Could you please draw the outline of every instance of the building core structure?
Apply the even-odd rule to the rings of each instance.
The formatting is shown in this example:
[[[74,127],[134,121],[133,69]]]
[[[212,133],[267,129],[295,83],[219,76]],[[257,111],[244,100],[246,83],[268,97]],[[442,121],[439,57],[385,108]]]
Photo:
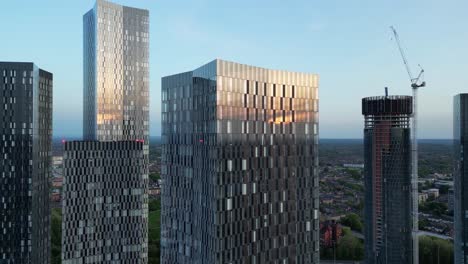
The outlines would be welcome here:
[[[50,260],[50,216],[49,179],[51,171],[52,115],[53,77],[52,73],[42,70],[32,63],[18,62],[0,62],[0,91],[1,95],[0,128],[1,133],[0,164],[0,263],[48,264]]]
[[[319,263],[319,239],[318,116],[318,75],[266,69],[217,59],[193,71],[164,77],[162,81],[162,135],[163,139],[162,168],[161,263]]]
[[[365,257],[366,263],[373,264],[413,264],[412,237],[412,216],[411,159],[411,141],[410,120],[413,109],[411,96],[382,96],[362,98],[362,113],[365,119],[364,138],[364,173],[365,201],[364,209]]]

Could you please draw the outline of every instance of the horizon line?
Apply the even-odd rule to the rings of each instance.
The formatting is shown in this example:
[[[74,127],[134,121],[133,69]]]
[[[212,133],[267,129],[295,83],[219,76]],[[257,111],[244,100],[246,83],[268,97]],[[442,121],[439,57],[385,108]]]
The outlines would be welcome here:
[[[319,136],[319,140],[363,140],[364,138],[351,138],[333,137],[326,137],[320,138]],[[53,136],[53,139],[57,139],[74,138],[74,139],[78,138],[82,138],[82,136],[63,135],[59,136]],[[418,138],[418,140],[453,140],[453,138]],[[148,136],[151,138],[157,137],[161,137],[161,135],[157,136]]]

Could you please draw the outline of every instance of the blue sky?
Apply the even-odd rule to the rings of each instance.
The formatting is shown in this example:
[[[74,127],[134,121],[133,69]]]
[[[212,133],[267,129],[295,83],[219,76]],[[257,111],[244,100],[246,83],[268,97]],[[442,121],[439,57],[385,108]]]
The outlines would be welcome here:
[[[394,25],[398,30],[410,63],[416,73],[418,64],[424,65],[428,87],[420,91],[419,104],[420,121],[419,134],[421,138],[452,138],[452,99],[455,94],[468,91],[468,28],[468,1],[405,1],[347,1],[330,0],[326,1],[240,0],[233,1],[209,0],[164,0],[117,0],[116,3],[150,9],[150,68],[151,136],[160,136],[160,78],[164,76],[193,69],[216,58],[220,58],[263,67],[316,73],[320,74],[320,137],[325,138],[362,138],[363,119],[360,110],[362,97],[383,94],[385,85],[389,87],[391,94],[410,94],[409,81],[395,43],[391,38],[390,25]],[[16,0],[12,1],[2,1],[0,21],[0,61],[33,61],[40,67],[54,73],[54,136],[82,136],[82,15],[94,5],[94,0]]]

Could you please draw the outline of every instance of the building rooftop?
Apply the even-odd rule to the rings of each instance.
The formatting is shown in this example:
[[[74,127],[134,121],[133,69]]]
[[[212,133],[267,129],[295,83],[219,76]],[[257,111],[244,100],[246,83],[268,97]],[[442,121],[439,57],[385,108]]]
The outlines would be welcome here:
[[[413,110],[412,101],[412,96],[392,95],[394,96],[384,96],[366,97],[362,99],[362,115],[397,115],[412,114]]]

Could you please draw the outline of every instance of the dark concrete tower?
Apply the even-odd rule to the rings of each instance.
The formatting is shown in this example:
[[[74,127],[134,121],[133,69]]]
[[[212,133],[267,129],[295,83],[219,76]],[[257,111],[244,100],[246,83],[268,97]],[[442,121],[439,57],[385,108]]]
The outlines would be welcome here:
[[[52,74],[40,69],[32,63],[0,62],[0,98],[1,102],[0,119],[0,214],[0,263],[32,263],[45,264],[50,262],[50,223],[49,182],[51,158],[52,120]]]
[[[468,94],[459,94],[454,97],[453,125],[454,141],[454,196],[454,221],[455,237],[454,246],[455,264],[465,264],[468,260]]]
[[[382,97],[368,97],[362,99],[362,113],[365,117],[364,142],[365,168],[364,167],[365,187],[365,242],[366,264],[409,264],[413,263],[412,252],[411,183],[411,154],[410,117],[412,113],[412,96],[384,96]]]

